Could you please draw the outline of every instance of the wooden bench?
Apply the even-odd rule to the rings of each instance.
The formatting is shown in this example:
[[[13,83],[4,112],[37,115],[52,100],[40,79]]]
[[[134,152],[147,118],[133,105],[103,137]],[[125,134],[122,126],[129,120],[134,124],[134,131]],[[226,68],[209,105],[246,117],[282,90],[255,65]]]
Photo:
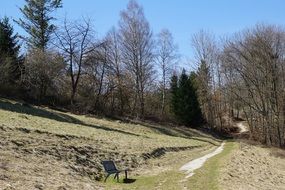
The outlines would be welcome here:
[[[119,181],[119,173],[123,172],[124,170],[125,174],[125,178],[126,180],[128,176],[127,175],[127,171],[129,171],[129,169],[122,170],[118,170],[115,165],[113,161],[102,161],[102,164],[105,170],[105,171],[107,174],[105,179],[104,181],[105,183],[107,179],[110,175],[115,174],[114,179],[117,178],[117,181]]]

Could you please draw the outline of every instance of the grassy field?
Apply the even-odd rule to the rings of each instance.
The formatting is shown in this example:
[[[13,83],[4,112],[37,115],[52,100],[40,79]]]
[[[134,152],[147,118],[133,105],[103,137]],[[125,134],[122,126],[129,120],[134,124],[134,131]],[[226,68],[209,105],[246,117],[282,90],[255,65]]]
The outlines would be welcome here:
[[[0,165],[0,189],[92,189],[182,189],[188,187],[188,182],[183,181],[185,175],[178,171],[181,166],[191,160],[214,150],[220,141],[210,136],[193,129],[172,127],[148,124],[134,124],[111,120],[71,114],[40,107],[36,107],[5,99],[0,99]],[[114,160],[119,168],[131,168],[130,176],[134,183],[116,183],[111,177],[106,184],[101,181],[104,176],[100,162],[109,159]]]

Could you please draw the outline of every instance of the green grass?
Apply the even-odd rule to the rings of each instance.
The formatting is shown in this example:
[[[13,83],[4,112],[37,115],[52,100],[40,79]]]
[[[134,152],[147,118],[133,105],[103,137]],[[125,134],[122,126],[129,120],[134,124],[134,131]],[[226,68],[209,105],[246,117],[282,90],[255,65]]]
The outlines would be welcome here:
[[[178,170],[182,163],[186,163],[185,160],[177,163],[175,167],[170,170],[162,172],[156,175],[148,176],[143,176],[137,177],[135,182],[131,184],[124,184],[122,180],[118,183],[110,177],[105,185],[106,189],[113,189],[128,190],[135,189],[140,190],[161,189],[165,190],[182,189],[207,190],[219,190],[219,184],[220,168],[225,167],[223,164],[223,160],[227,158],[234,149],[237,148],[237,144],[233,142],[226,142],[223,152],[211,158],[205,163],[203,167],[195,171],[195,174],[191,178],[185,179],[186,174]],[[209,152],[213,151],[213,149],[206,152],[196,153],[195,156],[190,156],[190,160],[197,158],[204,155]]]
[[[209,147],[202,150],[190,151],[182,153],[177,153],[169,156],[176,162],[171,164],[173,165],[165,171],[157,172],[159,173],[154,174],[139,176],[134,176],[130,175],[130,178],[136,179],[135,183],[128,184],[124,184],[122,180],[118,183],[114,180],[112,178],[108,179],[106,185],[104,182],[103,185],[108,189],[133,190],[132,189],[144,190],[157,189],[169,190],[178,189],[182,189],[188,185],[188,181],[184,179],[186,175],[184,172],[179,171],[179,168],[186,163],[190,161],[200,157],[208,153],[213,151],[216,147]],[[174,157],[179,158],[174,160]],[[166,162],[161,160],[159,161]],[[188,188],[191,189],[193,188]]]
[[[166,171],[168,172],[163,172],[158,175],[150,176],[144,176],[138,177],[134,183],[128,184],[123,184],[122,180],[118,183],[114,180],[113,179],[109,180],[106,184],[106,189],[112,189],[133,190],[143,190],[160,189],[169,190],[178,189],[182,189],[181,185],[183,185],[178,182],[183,178],[184,174],[181,173],[176,171]]]
[[[223,160],[225,160],[232,150],[237,148],[237,144],[233,142],[227,142],[225,145],[223,152],[211,158],[205,163],[203,167],[195,171],[195,175],[191,177],[187,183],[187,186],[192,189],[199,190],[206,190],[204,189],[211,190],[218,190],[219,188],[219,182],[218,184],[220,173],[220,168],[225,167],[223,164]]]

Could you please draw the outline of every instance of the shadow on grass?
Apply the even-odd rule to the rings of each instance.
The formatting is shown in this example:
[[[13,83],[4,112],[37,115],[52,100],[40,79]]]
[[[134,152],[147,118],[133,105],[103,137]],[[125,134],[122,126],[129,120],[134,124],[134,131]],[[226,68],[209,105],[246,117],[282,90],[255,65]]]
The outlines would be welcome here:
[[[131,179],[127,178],[129,179],[123,179],[123,183],[130,184],[135,182],[137,180],[135,179]]]
[[[0,100],[0,109],[2,109],[8,111],[31,115],[35,116],[42,117],[54,120],[61,122],[66,122],[79,124],[83,123],[81,121],[75,118],[65,114],[53,112],[38,108],[32,106],[27,104],[15,103],[15,104],[8,101]]]
[[[152,124],[148,123],[144,123],[139,121],[129,121],[132,123],[136,124],[140,124],[150,129],[155,132],[158,132],[162,134],[174,137],[178,137],[182,138],[191,139],[195,140],[209,143],[213,145],[218,146],[217,144],[212,142],[211,140],[219,142],[223,142],[221,141],[223,140],[218,137],[213,137],[211,133],[207,134],[207,132],[205,131],[200,131],[197,129],[198,131],[188,129],[185,127],[173,127],[165,126],[167,127],[160,126],[156,126]]]
[[[26,104],[16,103],[15,104],[8,101],[2,100],[0,98],[0,109],[4,110],[18,113],[31,115],[49,119],[54,120],[59,122],[63,122],[82,125],[88,127],[99,129],[112,132],[117,132],[122,134],[136,136],[140,136],[140,135],[133,133],[124,131],[117,129],[109,128],[107,127],[94,125],[85,123],[78,119],[71,116],[67,114],[56,112],[50,111],[43,109],[31,106]]]
[[[137,134],[117,129],[85,123],[78,119],[67,114],[47,110],[29,105],[28,104],[14,103],[1,99],[0,100],[0,109],[8,111],[31,115],[45,118],[61,122],[63,122],[82,125],[88,127],[99,129],[111,132],[115,132],[127,135],[138,136],[142,136]],[[210,143],[210,144],[214,144],[214,143],[205,139],[209,138],[217,142],[217,139],[212,138],[211,135],[208,136],[196,131],[184,128],[156,126],[148,123],[136,122],[132,122],[130,123],[140,124],[150,129],[155,132],[158,132],[165,135],[176,137],[185,138],[189,139],[189,138]],[[146,136],[142,137],[150,138]],[[201,138],[206,138],[202,140]]]
[[[136,137],[142,136],[134,133],[133,133],[117,129],[105,127],[104,126],[100,126],[89,124],[83,123],[80,125],[83,125],[89,127],[103,130],[112,132],[116,132],[127,135],[138,136]]]

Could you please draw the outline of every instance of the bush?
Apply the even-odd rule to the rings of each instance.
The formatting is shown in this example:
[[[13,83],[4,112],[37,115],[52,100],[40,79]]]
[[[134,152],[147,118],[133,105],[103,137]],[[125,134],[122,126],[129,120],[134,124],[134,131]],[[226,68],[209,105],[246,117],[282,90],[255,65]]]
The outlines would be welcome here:
[[[64,75],[65,71],[64,72],[65,64],[63,58],[57,54],[50,52],[44,52],[40,50],[34,50],[29,52],[26,58],[24,65],[25,71],[24,69],[23,81],[22,81],[25,87],[28,91],[29,95],[39,101],[44,101],[45,98],[49,97],[56,96],[60,89],[62,85],[62,79]]]

